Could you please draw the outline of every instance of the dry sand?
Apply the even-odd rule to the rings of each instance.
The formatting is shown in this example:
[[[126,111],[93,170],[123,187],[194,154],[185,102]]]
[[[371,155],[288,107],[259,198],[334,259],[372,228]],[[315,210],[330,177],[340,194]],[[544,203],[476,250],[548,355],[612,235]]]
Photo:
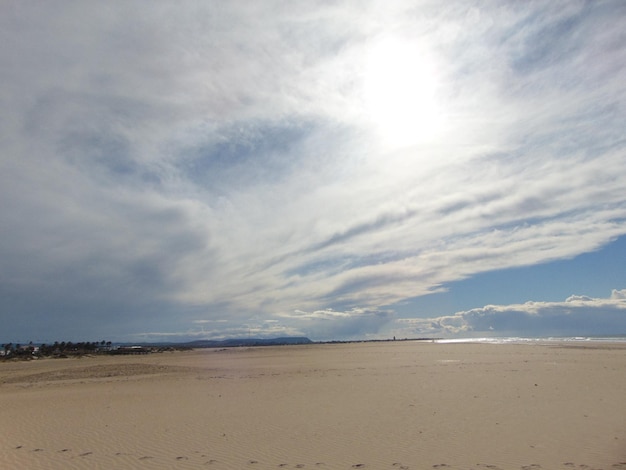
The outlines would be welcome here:
[[[560,346],[384,342],[207,350],[134,356],[107,356],[78,359],[44,359],[32,362],[0,362],[0,468],[37,469],[196,469],[295,469],[512,469],[626,469],[626,345]]]

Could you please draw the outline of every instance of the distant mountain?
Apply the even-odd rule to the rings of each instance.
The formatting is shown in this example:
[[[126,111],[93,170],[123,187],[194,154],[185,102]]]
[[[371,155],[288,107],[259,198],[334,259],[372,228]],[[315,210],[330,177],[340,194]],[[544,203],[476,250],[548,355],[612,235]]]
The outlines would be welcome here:
[[[242,346],[260,346],[283,345],[307,344],[311,344],[314,342],[306,337],[281,337],[277,338],[237,338],[221,340],[197,340],[181,344],[184,346],[195,348],[235,347]]]

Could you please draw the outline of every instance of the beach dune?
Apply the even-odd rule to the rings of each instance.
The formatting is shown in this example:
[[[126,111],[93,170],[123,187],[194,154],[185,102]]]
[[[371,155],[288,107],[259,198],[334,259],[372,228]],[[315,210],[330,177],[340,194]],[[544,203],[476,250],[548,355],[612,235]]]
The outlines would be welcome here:
[[[205,468],[218,469],[267,468],[366,469],[517,469],[526,470],[585,469],[626,470],[626,345],[602,343],[525,345],[501,344],[441,344],[414,341],[376,342],[198,350],[137,356],[104,356],[0,363],[0,468],[58,469],[75,468],[138,469]]]

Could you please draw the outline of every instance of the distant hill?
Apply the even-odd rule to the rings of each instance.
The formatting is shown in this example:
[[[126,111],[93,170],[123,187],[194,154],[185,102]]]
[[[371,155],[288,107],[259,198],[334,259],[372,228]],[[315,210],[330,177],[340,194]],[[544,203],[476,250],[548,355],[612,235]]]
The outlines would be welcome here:
[[[244,346],[261,346],[282,345],[311,344],[314,342],[306,337],[280,337],[278,338],[237,338],[221,340],[199,340],[183,343],[182,346],[197,348],[233,347]]]

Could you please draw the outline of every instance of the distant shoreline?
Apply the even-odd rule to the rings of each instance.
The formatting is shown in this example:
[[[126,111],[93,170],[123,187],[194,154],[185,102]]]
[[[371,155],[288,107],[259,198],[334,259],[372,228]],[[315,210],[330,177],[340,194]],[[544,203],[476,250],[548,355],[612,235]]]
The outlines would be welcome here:
[[[607,336],[521,337],[481,337],[453,338],[431,337],[399,338],[312,341],[306,337],[250,338],[234,338],[219,340],[199,340],[187,342],[147,342],[127,343],[81,342],[77,343],[67,342],[55,342],[51,345],[30,343],[26,345],[5,343],[0,351],[0,361],[19,360],[29,360],[43,358],[53,358],[84,357],[96,355],[131,355],[199,349],[280,346],[288,346],[323,344],[347,344],[401,342],[429,342],[443,344],[525,344],[589,345],[609,343],[626,344],[626,335]],[[59,350],[59,345],[65,346]],[[93,346],[87,349],[85,345]]]

